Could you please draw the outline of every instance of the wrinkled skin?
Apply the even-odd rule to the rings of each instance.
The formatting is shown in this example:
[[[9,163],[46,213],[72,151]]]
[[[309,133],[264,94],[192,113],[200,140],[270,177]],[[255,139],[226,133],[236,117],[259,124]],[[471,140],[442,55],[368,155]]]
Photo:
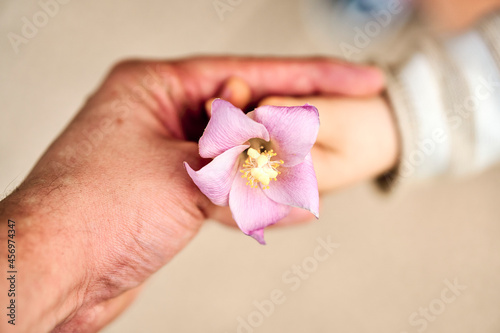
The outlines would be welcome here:
[[[383,86],[383,75],[373,68],[359,67],[323,59],[290,60],[277,59],[194,58],[186,60],[167,62],[128,61],[118,64],[110,73],[102,85],[45,153],[20,187],[0,204],[2,223],[10,218],[16,221],[20,271],[24,272],[19,281],[23,289],[20,301],[23,319],[16,328],[17,332],[67,332],[72,331],[89,332],[97,331],[119,314],[134,297],[143,282],[153,273],[164,265],[194,237],[205,219],[211,218],[227,223],[232,223],[228,208],[216,208],[199,191],[188,176],[183,166],[184,160],[197,170],[209,161],[200,159],[196,142],[208,120],[204,106],[207,100],[222,94],[234,104],[242,108],[240,98],[253,105],[267,95],[343,95],[356,96],[375,95]],[[242,77],[250,89],[250,95],[245,97],[220,91],[231,77]],[[6,224],[1,225],[0,242],[6,242]],[[11,328],[0,327],[3,332]],[[234,237],[244,237],[238,232]]]

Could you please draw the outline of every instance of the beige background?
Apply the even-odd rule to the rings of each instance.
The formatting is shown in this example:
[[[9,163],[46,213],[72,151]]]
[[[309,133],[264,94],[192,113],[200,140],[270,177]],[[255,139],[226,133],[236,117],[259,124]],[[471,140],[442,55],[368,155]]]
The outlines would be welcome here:
[[[500,168],[471,179],[406,187],[389,197],[380,196],[369,183],[325,197],[320,220],[308,225],[266,232],[268,245],[264,247],[237,231],[209,222],[190,246],[150,280],[138,300],[116,321],[105,329],[105,333],[150,332],[237,332],[239,318],[259,320],[254,302],[268,300],[273,289],[281,290],[287,299],[256,327],[240,332],[409,332],[500,332]],[[338,51],[335,32],[330,39],[312,36],[301,14],[301,3],[290,0],[243,0],[220,20],[211,0],[175,1],[82,1],[74,0],[60,7],[58,12],[16,53],[7,39],[7,32],[21,33],[23,15],[30,18],[42,9],[36,1],[1,1],[0,9],[0,190],[5,195],[19,184],[40,155],[71,118],[116,61],[128,57],[170,58],[198,54],[334,55]],[[295,265],[310,264],[319,238],[330,238],[340,246],[302,281],[295,292],[283,277]],[[408,317],[429,305],[437,313],[424,329],[422,322],[412,325]],[[441,294],[451,298],[444,281],[456,280],[466,288],[449,303],[440,302]]]

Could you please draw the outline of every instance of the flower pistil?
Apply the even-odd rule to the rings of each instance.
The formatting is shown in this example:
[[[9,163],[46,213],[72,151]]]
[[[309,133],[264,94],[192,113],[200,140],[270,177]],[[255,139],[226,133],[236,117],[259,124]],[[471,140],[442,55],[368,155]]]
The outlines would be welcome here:
[[[245,184],[253,188],[257,186],[259,182],[263,185],[263,189],[269,188],[270,179],[275,180],[280,172],[277,170],[280,165],[284,163],[282,160],[276,161],[271,160],[276,154],[271,148],[270,152],[266,150],[262,151],[263,147],[261,147],[261,153],[254,148],[250,148],[246,151],[248,156],[244,163],[240,172],[243,173],[242,178],[245,178],[249,181]]]

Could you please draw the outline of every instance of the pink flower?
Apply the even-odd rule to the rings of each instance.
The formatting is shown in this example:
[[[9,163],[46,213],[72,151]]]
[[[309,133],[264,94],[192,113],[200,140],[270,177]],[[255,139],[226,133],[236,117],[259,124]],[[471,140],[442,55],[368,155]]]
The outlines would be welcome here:
[[[185,162],[187,172],[201,191],[215,204],[221,206],[229,206],[234,219],[242,231],[256,239],[259,243],[264,244],[264,228],[277,222],[289,214],[292,206],[306,209],[318,217],[319,203],[318,188],[310,151],[316,139],[319,127],[319,114],[315,107],[307,104],[303,106],[293,107],[261,106],[246,115],[227,101],[216,99],[212,105],[212,116],[199,142],[199,153],[204,158],[214,158],[211,162],[196,172]]]

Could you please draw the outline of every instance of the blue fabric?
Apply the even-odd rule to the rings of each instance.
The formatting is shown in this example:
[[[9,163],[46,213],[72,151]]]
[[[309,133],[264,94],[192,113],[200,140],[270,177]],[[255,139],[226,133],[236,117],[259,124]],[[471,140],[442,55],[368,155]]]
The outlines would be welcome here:
[[[373,11],[376,10],[382,9],[387,7],[387,3],[392,0],[340,0],[340,2],[344,4],[348,9],[354,10],[361,13],[365,13],[368,14]]]

